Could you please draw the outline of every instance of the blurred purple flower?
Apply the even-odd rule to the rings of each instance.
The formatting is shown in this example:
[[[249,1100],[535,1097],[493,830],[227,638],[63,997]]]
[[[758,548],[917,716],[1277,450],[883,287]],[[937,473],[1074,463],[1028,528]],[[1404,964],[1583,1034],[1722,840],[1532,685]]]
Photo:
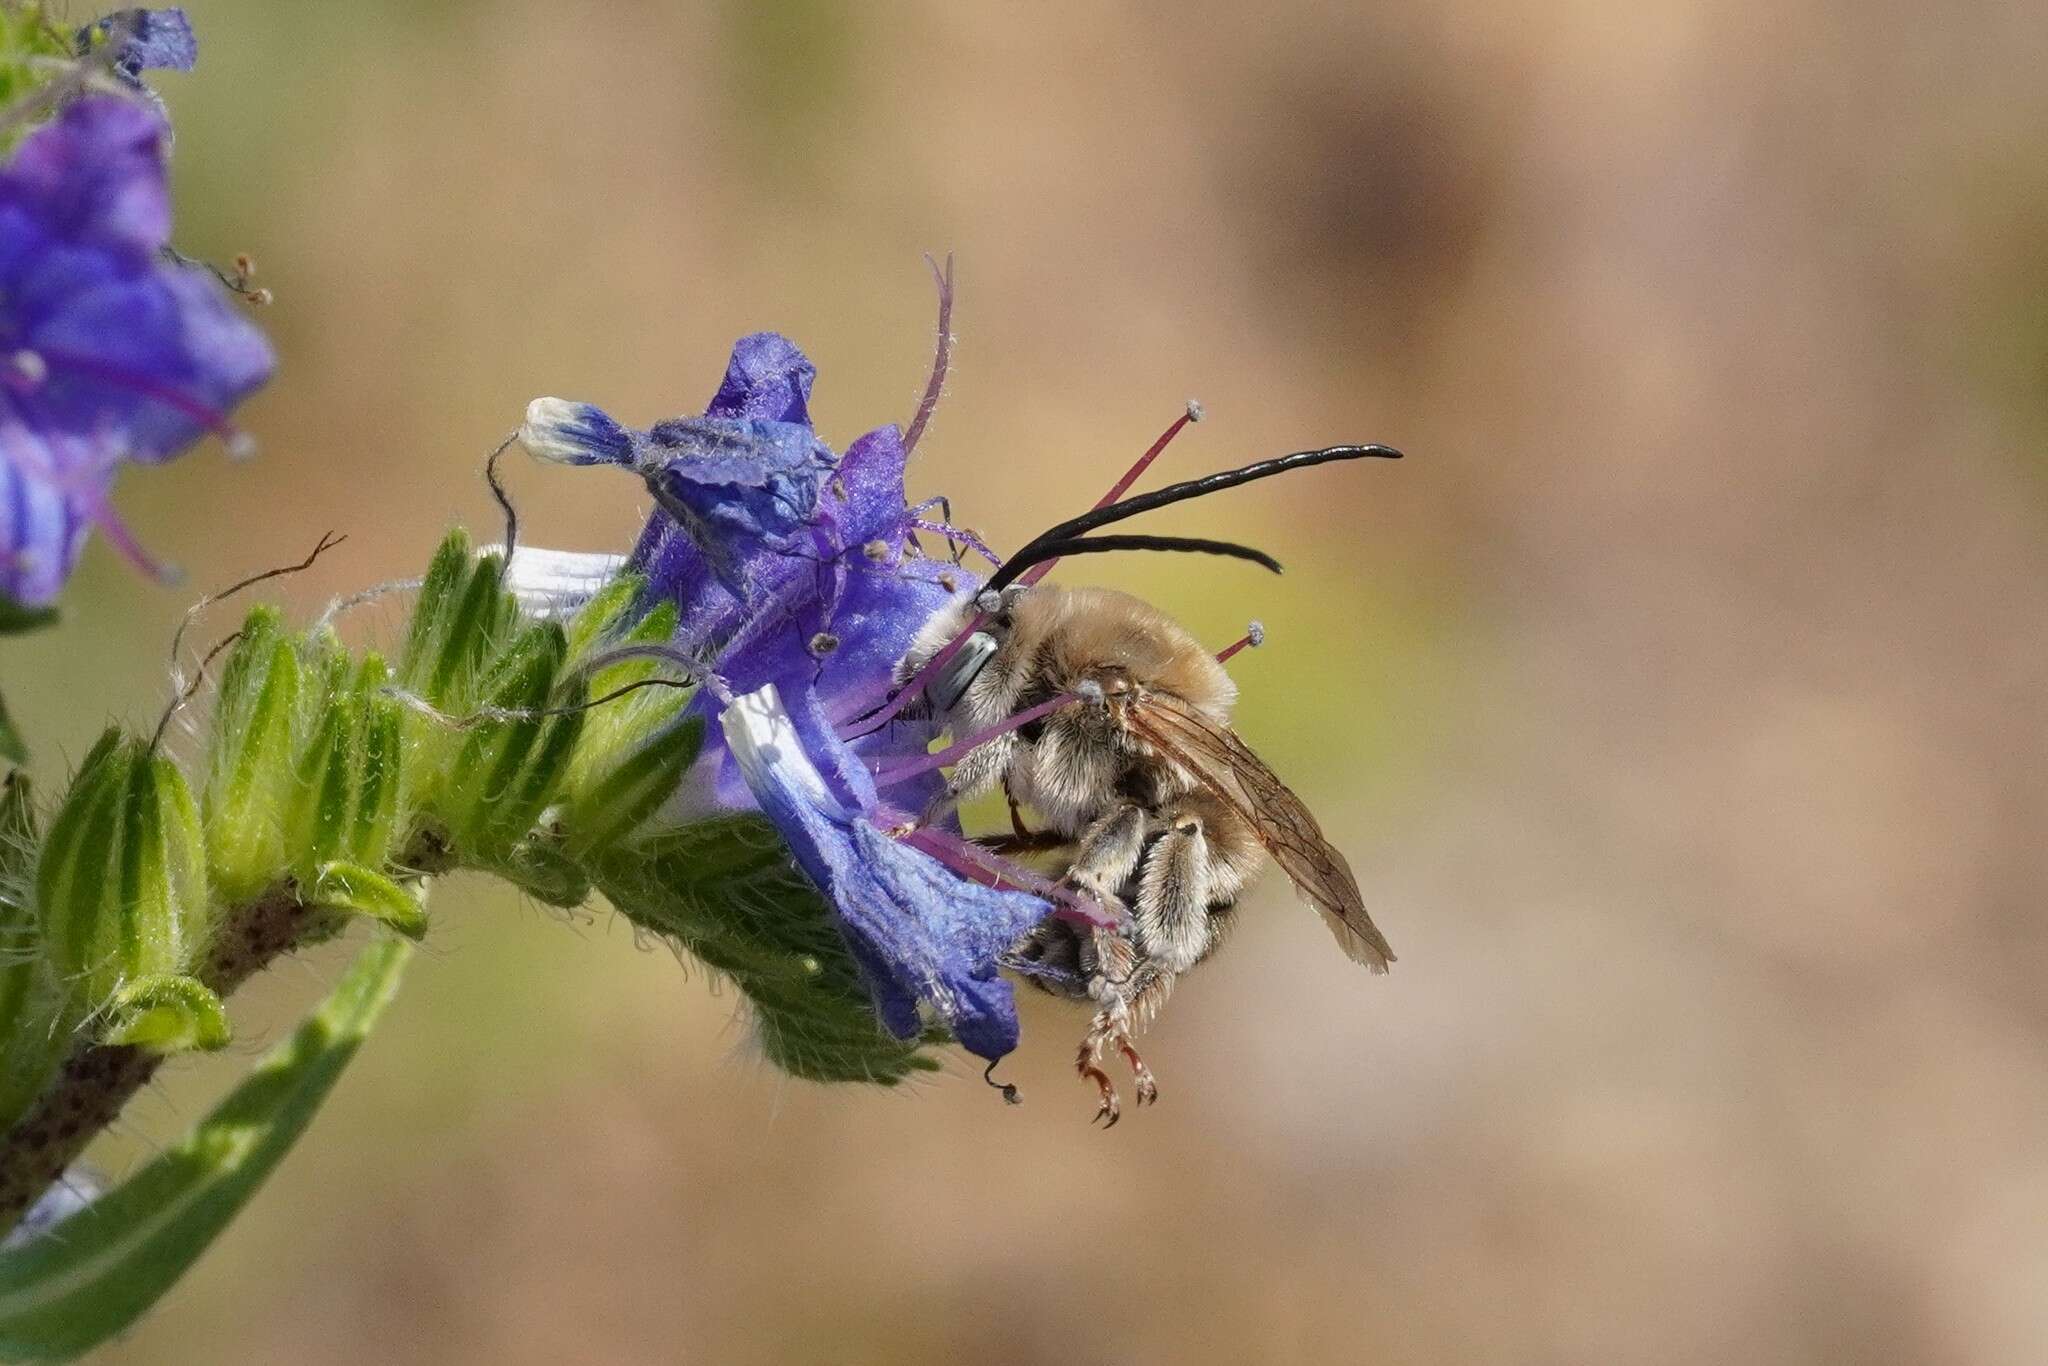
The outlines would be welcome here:
[[[262,333],[235,312],[209,273],[166,261],[169,209],[163,153],[166,126],[152,110],[121,98],[96,97],[79,100],[26,139],[0,174],[0,593],[26,606],[48,603],[67,579],[91,526],[99,526],[134,562],[155,569],[113,512],[107,497],[120,462],[166,462],[208,432],[241,442],[225,413],[269,378],[274,360]]]
[[[110,65],[126,82],[141,89],[140,74],[144,69],[192,70],[197,60],[197,43],[189,21],[182,8],[151,9],[131,8],[114,12],[77,31],[77,46],[81,56],[96,50],[104,43],[116,43],[118,48],[110,54]]]
[[[984,886],[974,850],[947,830],[930,831],[914,846],[884,832],[926,804],[943,780],[934,768],[878,793],[872,772],[886,759],[923,755],[934,735],[929,722],[906,719],[850,742],[840,739],[830,721],[885,693],[894,667],[921,625],[939,608],[978,589],[979,578],[949,561],[923,558],[912,541],[919,517],[903,495],[907,454],[896,426],[870,431],[836,458],[812,430],[807,404],[815,368],[787,338],[763,332],[737,342],[724,380],[702,417],[672,419],[643,432],[628,429],[591,405],[544,398],[530,405],[521,440],[536,454],[565,463],[621,465],[644,479],[657,504],[629,564],[648,578],[650,602],[671,599],[679,609],[678,647],[713,665],[724,687],[702,690],[691,706],[719,719],[692,785],[695,803],[762,811],[781,831],[801,868],[826,895],[887,1027],[904,1038],[919,1031],[921,1005],[946,1023],[963,1046],[992,1061],[1016,1046],[1013,989],[997,974],[996,957],[1052,908],[1036,895]]]

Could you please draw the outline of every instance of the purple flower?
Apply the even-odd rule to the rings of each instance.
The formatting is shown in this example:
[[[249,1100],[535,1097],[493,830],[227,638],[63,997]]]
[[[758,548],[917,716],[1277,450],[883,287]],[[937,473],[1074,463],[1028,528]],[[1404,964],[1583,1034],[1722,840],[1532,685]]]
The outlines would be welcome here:
[[[881,693],[919,626],[942,606],[976,589],[979,579],[964,567],[918,555],[913,539],[918,510],[905,505],[906,450],[893,424],[859,437],[836,459],[811,428],[807,405],[814,367],[786,337],[762,332],[736,342],[726,376],[702,418],[671,419],[645,432],[630,431],[594,406],[549,398],[530,404],[521,442],[541,457],[570,464],[613,464],[639,473],[657,503],[628,565],[648,577],[651,599],[671,599],[679,610],[678,641],[710,660],[734,693],[796,681],[832,703]],[[907,722],[859,744],[864,758],[921,753],[932,736],[927,726]],[[751,806],[751,794],[719,745],[716,792],[727,806]],[[897,794],[903,803],[921,802],[937,779],[927,778],[922,791]],[[707,694],[695,705],[707,715],[718,705]]]
[[[993,1062],[1016,1047],[1019,1035],[1011,986],[997,973],[997,957],[1051,910],[1046,902],[1025,892],[981,886],[928,854],[889,837],[876,822],[882,807],[870,770],[836,739],[815,691],[803,688],[788,705],[772,683],[736,699],[721,712],[722,731],[759,807],[783,834],[799,866],[829,898],[849,949],[869,982],[879,1020],[899,1037],[914,1038],[922,1028],[921,1005],[930,1009],[968,1050]]]
[[[799,866],[828,898],[849,949],[867,977],[880,1021],[901,1037],[915,1036],[927,1011],[944,1022],[963,1046],[992,1061],[1016,1046],[1017,1026],[1011,987],[997,974],[996,957],[1052,909],[1040,896],[984,885],[994,864],[950,829],[927,830],[908,843],[885,833],[924,806],[942,780],[934,768],[879,792],[874,772],[925,751],[934,735],[929,722],[906,720],[847,742],[833,725],[887,692],[893,667],[929,616],[980,585],[965,567],[922,557],[913,541],[920,511],[905,504],[905,445],[894,425],[869,432],[836,458],[811,428],[807,404],[815,369],[794,345],[776,334],[755,334],[736,343],[727,374],[703,416],[665,421],[644,432],[626,428],[591,405],[544,398],[530,406],[521,439],[538,455],[571,464],[616,464],[639,475],[657,505],[630,563],[648,579],[651,600],[672,599],[681,615],[676,644],[714,667],[722,686],[702,690],[691,706],[719,719],[685,804],[760,810],[782,832]]]
[[[0,174],[0,593],[28,606],[54,599],[74,565],[90,527],[97,525],[134,561],[152,567],[107,502],[118,464],[166,462],[208,432],[239,440],[225,413],[270,377],[274,359],[261,333],[234,311],[206,271],[165,261],[170,214],[163,155],[166,126],[152,110],[123,99],[97,97],[77,101],[24,142]]]

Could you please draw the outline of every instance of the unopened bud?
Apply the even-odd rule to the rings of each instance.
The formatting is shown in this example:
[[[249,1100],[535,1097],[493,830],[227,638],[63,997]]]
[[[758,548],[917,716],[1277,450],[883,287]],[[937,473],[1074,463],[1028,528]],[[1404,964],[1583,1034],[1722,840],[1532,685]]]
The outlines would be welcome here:
[[[633,457],[633,440],[630,432],[594,405],[549,397],[534,399],[528,406],[518,439],[536,458],[569,465],[629,464]]]
[[[266,606],[251,612],[223,672],[214,717],[211,757],[204,797],[204,817],[210,865],[218,891],[227,902],[240,901],[261,891],[288,871],[281,814],[291,794],[293,779],[293,723],[300,692],[300,663],[294,642],[285,636],[277,610]]]
[[[204,833],[196,806],[175,762],[151,752],[143,742],[111,730],[90,756],[53,824],[39,864],[37,894],[46,950],[58,978],[80,992],[88,1011],[111,1003],[123,986],[146,976],[177,974],[197,957],[209,927]]]
[[[584,700],[580,684],[558,698],[555,688],[567,656],[566,634],[558,623],[546,622],[531,624],[492,665],[480,688],[479,713],[494,718],[469,730],[439,795],[439,813],[464,850],[484,857],[503,852],[523,838],[565,776],[585,714],[561,709]]]

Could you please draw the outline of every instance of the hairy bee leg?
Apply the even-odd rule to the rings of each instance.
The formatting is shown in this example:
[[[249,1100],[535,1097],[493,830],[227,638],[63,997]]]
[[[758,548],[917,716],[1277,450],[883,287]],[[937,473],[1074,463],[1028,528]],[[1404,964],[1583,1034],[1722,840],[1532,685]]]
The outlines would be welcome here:
[[[1139,969],[1136,947],[1127,937],[1113,930],[1097,929],[1079,939],[1079,963],[1089,996],[1101,1004],[1077,1053],[1077,1070],[1083,1079],[1095,1083],[1101,1098],[1095,1121],[1112,1128],[1121,1116],[1121,1104],[1114,1085],[1101,1064],[1108,1048],[1128,1033],[1129,1014],[1123,991]]]
[[[1080,963],[1080,944],[1074,925],[1058,920],[1048,920],[1035,927],[1013,945],[1003,965],[1020,974],[1033,986],[1050,994],[1071,999],[1088,999],[1089,985]]]
[[[955,766],[944,788],[912,819],[890,828],[886,833],[893,838],[900,838],[919,829],[938,824],[962,801],[978,795],[996,784],[1008,766],[1016,741],[1012,733],[995,738],[966,754]]]
[[[1134,906],[1138,935],[1149,960],[1169,974],[1187,971],[1209,953],[1212,943],[1211,904],[1217,889],[1211,853],[1200,816],[1184,808],[1172,812],[1166,829],[1154,839],[1146,851]]]
[[[1105,905],[1122,904],[1116,895],[1136,867],[1143,852],[1148,818],[1143,808],[1129,803],[1119,805],[1089,825],[1081,834],[1066,881]]]
[[[1156,1077],[1137,1051],[1132,1035],[1132,1026],[1143,1028],[1164,1003],[1172,988],[1173,975],[1151,961],[1140,963],[1133,974],[1129,988],[1119,1004],[1113,1037],[1115,1044],[1132,1071],[1137,1088],[1136,1103],[1140,1105],[1157,1102],[1158,1092]]]

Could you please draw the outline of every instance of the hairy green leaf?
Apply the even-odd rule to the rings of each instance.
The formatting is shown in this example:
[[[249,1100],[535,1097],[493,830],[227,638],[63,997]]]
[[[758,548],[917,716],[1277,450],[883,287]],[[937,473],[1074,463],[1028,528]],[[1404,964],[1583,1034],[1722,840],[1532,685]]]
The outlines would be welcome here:
[[[321,867],[304,895],[308,904],[364,915],[383,921],[403,935],[416,940],[424,936],[428,925],[426,913],[419,900],[402,886],[382,874],[358,865],[334,860]]]

